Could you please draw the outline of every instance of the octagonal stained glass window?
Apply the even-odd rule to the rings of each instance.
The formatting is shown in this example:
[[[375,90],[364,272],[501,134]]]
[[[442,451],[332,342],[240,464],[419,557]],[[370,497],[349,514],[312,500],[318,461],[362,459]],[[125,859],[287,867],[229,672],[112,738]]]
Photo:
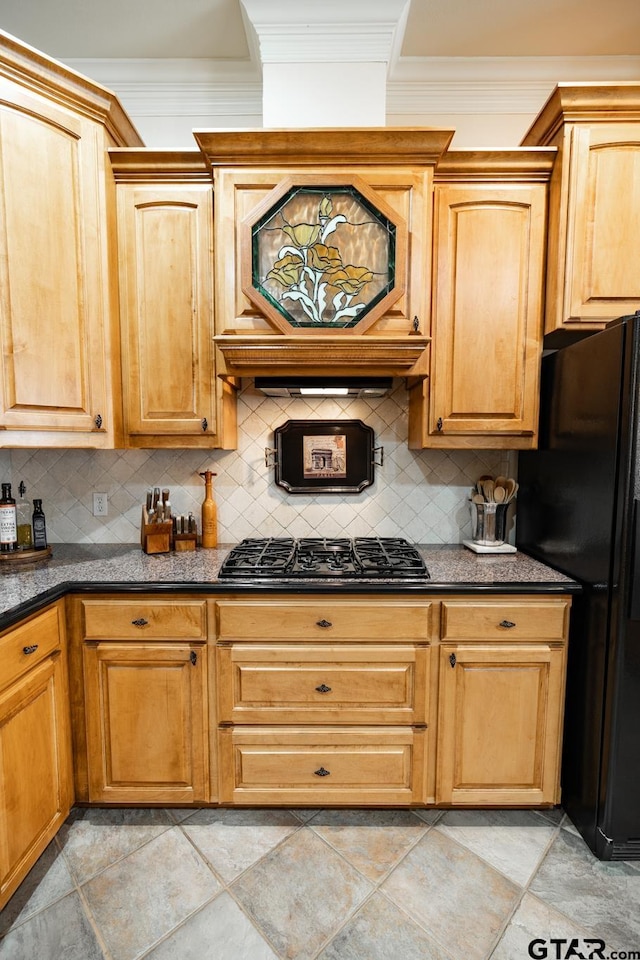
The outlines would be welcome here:
[[[377,309],[396,285],[397,226],[376,204],[353,185],[312,186],[289,186],[251,227],[251,286],[275,312],[268,311],[278,323],[282,319],[294,329],[351,329]]]

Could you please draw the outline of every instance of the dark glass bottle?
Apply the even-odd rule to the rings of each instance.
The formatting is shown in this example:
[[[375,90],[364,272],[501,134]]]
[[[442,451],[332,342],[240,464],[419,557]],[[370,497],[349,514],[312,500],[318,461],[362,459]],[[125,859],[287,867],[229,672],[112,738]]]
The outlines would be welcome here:
[[[17,518],[16,503],[11,494],[11,484],[7,483],[2,483],[2,496],[0,499],[0,552],[10,552],[16,549],[17,543]]]
[[[34,499],[34,508],[32,516],[33,540],[34,549],[45,549],[47,546],[46,525],[45,516],[42,507],[42,499]]]
[[[32,548],[31,506],[26,496],[26,485],[22,480],[18,487],[19,498],[16,503],[17,519],[17,548],[20,550],[27,550]]]

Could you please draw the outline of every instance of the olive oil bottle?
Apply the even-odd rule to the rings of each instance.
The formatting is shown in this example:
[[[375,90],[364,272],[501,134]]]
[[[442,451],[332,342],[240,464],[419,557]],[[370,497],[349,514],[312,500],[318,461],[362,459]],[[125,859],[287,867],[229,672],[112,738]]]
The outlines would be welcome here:
[[[22,479],[18,487],[19,498],[16,505],[17,517],[17,546],[19,550],[27,550],[31,549],[33,544],[32,537],[31,506],[25,495],[26,493],[26,485]]]
[[[2,483],[2,495],[0,499],[0,552],[6,553],[14,551],[17,546],[17,519],[16,502],[11,493],[11,483]]]

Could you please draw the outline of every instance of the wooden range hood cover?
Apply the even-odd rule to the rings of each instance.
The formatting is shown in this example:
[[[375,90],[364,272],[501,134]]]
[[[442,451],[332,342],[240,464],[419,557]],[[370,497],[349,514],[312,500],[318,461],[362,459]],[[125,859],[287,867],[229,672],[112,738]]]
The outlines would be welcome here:
[[[349,182],[349,177],[363,185],[371,170],[374,185],[385,169],[422,183],[431,183],[434,168],[454,136],[451,129],[417,128],[330,128],[230,130],[194,130],[194,137],[212,172],[217,216],[229,223],[228,209],[232,188],[223,186],[233,178],[254,186],[277,171],[277,180],[271,180],[271,188],[285,182],[312,183],[316,172],[319,184]],[[230,313],[230,297],[225,300],[227,307],[217,306],[217,335],[213,338],[218,352],[218,371],[227,376],[421,376],[429,337],[421,332],[420,326],[428,328],[428,317],[422,316],[414,322],[408,307],[390,323],[386,313],[347,329],[315,328],[284,330],[252,296],[253,306],[263,319],[254,332],[247,326],[248,315],[241,319]],[[245,296],[251,248],[250,216],[236,223],[235,262],[243,265],[242,280]],[[411,265],[405,254],[397,279],[402,293],[410,287]],[[229,250],[229,232],[216,238],[216,248]],[[402,241],[405,250],[410,244],[412,225],[407,225]],[[219,268],[230,278],[228,261]],[[424,275],[425,264],[419,263],[419,273]]]
[[[280,335],[245,335],[218,335],[213,339],[224,359],[223,367],[229,376],[349,376],[399,376],[420,375],[419,362],[430,339],[418,334],[405,337],[383,336]]]

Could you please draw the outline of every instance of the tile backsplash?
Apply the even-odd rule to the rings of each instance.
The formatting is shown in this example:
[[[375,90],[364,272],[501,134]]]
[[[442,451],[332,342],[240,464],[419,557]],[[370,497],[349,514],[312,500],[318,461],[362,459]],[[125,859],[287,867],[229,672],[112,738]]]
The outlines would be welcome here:
[[[416,543],[455,543],[471,536],[468,496],[473,482],[483,473],[513,473],[515,458],[504,451],[442,450],[410,451],[407,446],[407,394],[402,380],[387,397],[367,400],[271,399],[256,390],[252,380],[246,380],[238,398],[238,449],[233,451],[177,450],[116,450],[110,451],[45,449],[0,451],[0,478],[12,481],[14,494],[21,479],[25,481],[28,498],[42,497],[50,543],[138,542],[141,506],[149,486],[170,487],[174,513],[195,512],[200,527],[200,510],[205,487],[198,473],[207,469],[215,471],[214,494],[218,509],[218,542],[231,543],[250,536],[403,536]],[[384,447],[384,464],[375,468],[375,482],[359,494],[290,494],[275,484],[273,468],[265,468],[265,447],[273,446],[273,429],[290,419],[359,419],[374,429],[376,444]],[[93,491],[108,495],[108,517],[93,517]]]

